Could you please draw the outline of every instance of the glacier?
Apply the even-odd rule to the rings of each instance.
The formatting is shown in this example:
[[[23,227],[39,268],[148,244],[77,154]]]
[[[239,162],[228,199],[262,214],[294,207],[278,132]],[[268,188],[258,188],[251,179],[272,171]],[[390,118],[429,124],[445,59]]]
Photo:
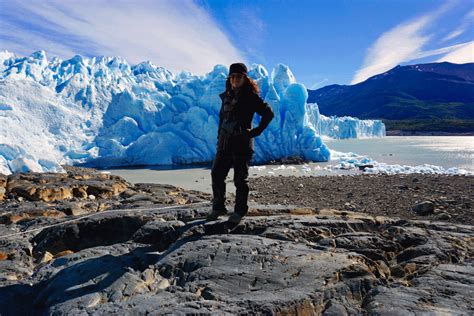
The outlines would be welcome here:
[[[0,55],[0,173],[7,174],[18,171],[52,171],[63,172],[61,164],[84,164],[97,167],[184,164],[211,162],[216,150],[218,118],[221,102],[218,94],[224,90],[229,67],[219,64],[203,76],[184,71],[173,73],[148,61],[133,65],[119,57],[86,57],[77,55],[65,61],[55,57],[48,59],[44,51],[38,51],[26,57],[17,56],[5,50]],[[353,118],[339,118],[320,115],[316,104],[307,104],[307,91],[304,85],[297,82],[289,67],[283,64],[277,64],[270,73],[260,64],[253,64],[249,69],[249,76],[256,80],[261,90],[260,96],[274,109],[275,117],[264,132],[254,140],[255,146],[253,163],[260,163],[281,158],[299,156],[312,161],[329,161],[332,153],[324,143],[322,136],[338,138],[384,136],[385,128],[381,122],[360,120]],[[260,118],[257,114],[252,125],[257,126]]]
[[[386,131],[385,124],[380,120],[362,120],[354,117],[346,116],[341,117],[333,116],[325,116],[320,113],[317,103],[306,103],[306,124],[310,125],[319,135],[335,139],[358,138],[365,138],[382,137],[386,136]]]

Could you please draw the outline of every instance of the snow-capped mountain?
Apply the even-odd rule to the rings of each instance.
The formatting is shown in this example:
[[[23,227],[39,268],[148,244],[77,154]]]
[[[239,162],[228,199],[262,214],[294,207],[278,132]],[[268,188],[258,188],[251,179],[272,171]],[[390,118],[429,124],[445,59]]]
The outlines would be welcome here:
[[[221,104],[218,94],[224,91],[228,67],[218,64],[208,73],[201,76],[184,71],[174,74],[147,61],[133,66],[119,57],[99,57],[87,58],[77,55],[67,61],[57,58],[47,59],[44,51],[38,51],[27,57],[19,57],[5,51],[0,53],[0,173],[10,173],[16,171],[61,171],[60,164],[87,163],[94,166],[105,166],[210,162],[214,158],[217,136],[218,115]],[[287,65],[279,64],[269,74],[262,65],[252,64],[248,74],[259,83],[262,98],[271,105],[275,113],[275,117],[264,133],[255,139],[255,163],[284,157],[299,156],[315,161],[327,161],[330,157],[330,152],[320,137],[321,132],[333,137],[383,136],[380,126],[374,129],[373,123],[352,119],[359,123],[355,124],[336,118],[324,118],[320,116],[316,105],[310,105],[310,112],[306,103],[308,95],[305,86],[297,82]],[[257,125],[260,118],[256,114],[253,125]],[[345,128],[347,124],[355,127]]]

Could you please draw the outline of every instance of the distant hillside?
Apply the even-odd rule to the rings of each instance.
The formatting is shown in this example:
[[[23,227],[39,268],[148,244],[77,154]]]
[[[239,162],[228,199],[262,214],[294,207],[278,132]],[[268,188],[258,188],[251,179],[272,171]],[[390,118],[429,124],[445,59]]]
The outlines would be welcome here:
[[[387,126],[387,130],[425,131],[464,132],[474,132],[474,63],[462,64],[443,63],[422,64],[405,66],[398,66],[384,73],[372,77],[363,82],[353,85],[331,85],[315,90],[308,90],[309,95],[308,102],[317,102],[322,114],[339,116],[348,115],[366,119],[383,119]]]

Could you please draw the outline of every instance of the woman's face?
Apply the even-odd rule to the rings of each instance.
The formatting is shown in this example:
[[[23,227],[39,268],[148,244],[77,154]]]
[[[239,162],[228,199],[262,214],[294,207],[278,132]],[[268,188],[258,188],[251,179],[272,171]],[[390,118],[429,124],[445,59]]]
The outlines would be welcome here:
[[[240,73],[233,73],[229,75],[231,86],[232,84],[232,88],[239,88],[243,86],[244,82],[244,75]]]

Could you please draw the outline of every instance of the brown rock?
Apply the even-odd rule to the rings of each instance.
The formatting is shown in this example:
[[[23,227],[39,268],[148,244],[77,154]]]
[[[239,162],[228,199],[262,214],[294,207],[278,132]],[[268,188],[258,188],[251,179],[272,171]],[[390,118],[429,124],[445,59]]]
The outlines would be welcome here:
[[[7,194],[10,193],[14,194],[15,196],[24,197],[27,199],[32,200],[34,195],[36,191],[36,186],[30,182],[23,180],[14,179],[10,179],[7,184],[6,189]]]
[[[8,255],[6,253],[2,252],[0,252],[0,261],[2,261],[8,259]]]
[[[50,252],[46,251],[40,260],[40,263],[46,263],[52,260],[54,257]]]
[[[105,181],[94,180],[86,182],[87,188],[87,194],[97,196],[103,198],[110,198],[121,193],[127,189],[128,185],[124,182],[115,182]]]
[[[40,200],[48,202],[55,201],[59,201],[69,199],[71,199],[73,196],[72,188],[68,187],[58,187],[54,185],[48,185],[50,186],[36,188],[37,189],[32,200]]]
[[[25,213],[21,214],[13,214],[9,213],[11,214],[6,214],[1,216],[0,219],[0,224],[12,224],[16,223],[21,220],[27,217]]]
[[[75,253],[71,250],[65,250],[63,251],[62,251],[54,255],[54,258],[56,258],[64,256]]]
[[[73,188],[73,196],[80,199],[87,199],[88,197],[87,191],[87,187],[82,186],[80,187]]]
[[[416,272],[416,267],[417,269],[416,263],[409,263],[404,266],[404,271],[405,269],[406,274],[410,275]]]
[[[6,175],[0,174],[0,187],[6,187],[6,185],[8,177]]]
[[[32,172],[26,173],[16,173],[7,177],[6,194],[10,193],[14,196],[21,197],[31,201],[41,201],[50,202],[68,200],[73,198],[86,199],[91,195],[103,198],[111,198],[121,193],[131,185],[120,177],[106,174],[99,174],[90,172],[83,175],[79,171],[70,174],[62,173],[36,173]]]

